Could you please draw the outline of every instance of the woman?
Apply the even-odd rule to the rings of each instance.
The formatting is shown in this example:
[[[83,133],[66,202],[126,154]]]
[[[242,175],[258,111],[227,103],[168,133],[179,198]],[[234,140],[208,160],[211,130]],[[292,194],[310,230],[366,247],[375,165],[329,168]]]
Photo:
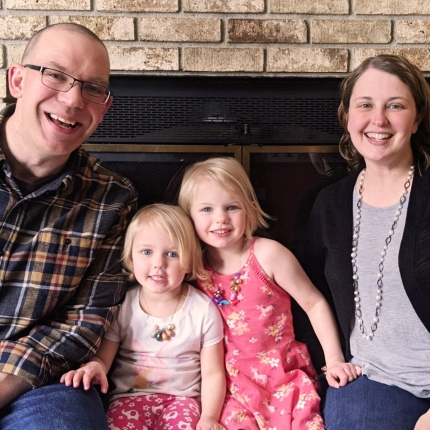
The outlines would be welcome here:
[[[391,55],[380,55],[367,59],[344,80],[341,86],[341,102],[338,113],[344,132],[340,144],[340,152],[353,170],[347,177],[321,191],[313,208],[309,226],[307,251],[303,264],[312,280],[329,297],[337,316],[346,360],[362,367],[363,376],[338,390],[327,388],[324,414],[327,430],[414,430],[430,429],[430,121],[430,89],[419,69],[403,58]]]

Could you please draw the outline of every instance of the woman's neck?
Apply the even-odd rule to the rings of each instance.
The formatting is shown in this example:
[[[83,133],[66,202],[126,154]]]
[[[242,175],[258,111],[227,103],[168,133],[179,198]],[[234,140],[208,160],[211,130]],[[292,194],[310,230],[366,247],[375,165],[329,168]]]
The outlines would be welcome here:
[[[365,171],[362,194],[363,194],[363,202],[374,207],[388,207],[398,203],[404,191],[409,171],[411,170],[412,161],[408,162],[404,162],[400,165],[396,166],[392,168],[388,167],[380,168],[382,167],[369,164],[367,165]],[[357,181],[356,189],[358,193],[359,184],[361,173]]]

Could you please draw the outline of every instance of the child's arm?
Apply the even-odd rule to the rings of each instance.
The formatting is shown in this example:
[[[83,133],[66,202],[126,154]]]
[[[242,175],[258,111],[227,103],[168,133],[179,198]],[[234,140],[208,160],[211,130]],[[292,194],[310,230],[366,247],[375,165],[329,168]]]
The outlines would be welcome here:
[[[200,356],[201,364],[201,371],[202,381],[201,396],[202,410],[201,417],[195,430],[225,430],[225,428],[218,422],[225,397],[226,389],[226,383],[224,361],[224,350],[223,341],[221,341],[213,346],[202,348]]]
[[[79,368],[80,369],[70,371],[62,375],[60,382],[64,383],[68,386],[72,385],[76,388],[80,387],[81,380],[85,390],[89,390],[91,383],[95,384],[99,384],[103,393],[107,393],[108,387],[107,374],[111,366],[119,347],[119,342],[115,342],[104,338],[101,343],[100,347],[94,357],[87,363]]]
[[[257,258],[267,274],[274,279],[277,284],[288,292],[306,312],[323,349],[327,368],[326,374],[329,385],[336,387],[343,386],[357,377],[361,372],[361,368],[345,362],[341,348],[336,323],[330,307],[322,294],[312,283],[292,253],[279,243],[268,239],[259,238],[255,244],[255,251]]]

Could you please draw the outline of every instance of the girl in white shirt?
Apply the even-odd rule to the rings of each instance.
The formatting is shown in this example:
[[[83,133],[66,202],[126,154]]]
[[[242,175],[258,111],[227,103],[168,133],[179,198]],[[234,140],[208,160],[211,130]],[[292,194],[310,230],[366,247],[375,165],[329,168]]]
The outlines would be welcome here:
[[[107,412],[109,429],[129,429],[128,424],[140,422],[144,429],[159,429],[172,428],[206,430],[220,430],[225,429],[218,421],[225,394],[224,352],[223,345],[223,324],[218,310],[211,300],[184,280],[205,279],[207,274],[203,267],[200,246],[189,218],[178,206],[155,204],[142,208],[133,218],[126,233],[123,256],[123,265],[139,284],[127,292],[125,299],[107,332],[96,355],[86,364],[63,375],[61,381],[68,385],[89,389],[91,383],[100,384],[102,393],[109,391],[107,375],[112,365],[110,402]]]

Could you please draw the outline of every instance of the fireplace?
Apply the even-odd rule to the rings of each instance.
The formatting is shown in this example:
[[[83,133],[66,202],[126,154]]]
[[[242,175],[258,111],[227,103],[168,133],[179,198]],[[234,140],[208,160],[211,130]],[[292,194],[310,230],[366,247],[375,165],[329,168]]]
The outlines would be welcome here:
[[[319,189],[346,174],[346,167],[339,155],[337,146],[341,133],[336,114],[339,101],[339,79],[331,78],[242,77],[186,76],[151,76],[115,75],[110,78],[114,101],[103,122],[85,145],[86,149],[110,167],[132,180],[139,192],[139,205],[155,202],[175,203],[183,171],[190,163],[214,156],[233,156],[242,163],[250,177],[263,209],[275,218],[266,234],[299,253],[310,208]]]

